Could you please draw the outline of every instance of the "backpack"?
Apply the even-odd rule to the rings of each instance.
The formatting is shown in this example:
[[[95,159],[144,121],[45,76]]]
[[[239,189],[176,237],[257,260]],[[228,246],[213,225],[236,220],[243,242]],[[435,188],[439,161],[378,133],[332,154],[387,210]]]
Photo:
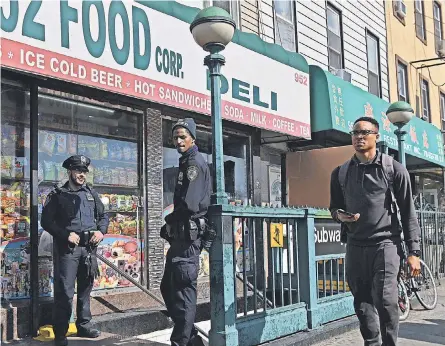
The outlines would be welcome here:
[[[382,163],[383,177],[385,178],[389,190],[391,195],[391,214],[397,214],[398,224],[401,229],[401,223],[400,210],[398,206],[394,191],[394,160],[392,156],[382,153]],[[338,178],[342,191],[344,199],[345,197],[345,190],[347,174],[351,163],[350,159],[340,166]],[[347,231],[347,227],[342,222],[341,227],[341,242],[346,244]]]

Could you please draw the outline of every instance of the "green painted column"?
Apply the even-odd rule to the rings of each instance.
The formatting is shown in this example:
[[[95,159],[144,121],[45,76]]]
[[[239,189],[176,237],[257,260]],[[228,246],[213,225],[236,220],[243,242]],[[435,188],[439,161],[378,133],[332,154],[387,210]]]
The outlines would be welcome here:
[[[394,133],[396,134],[398,141],[398,155],[399,161],[402,165],[406,167],[406,159],[404,143],[405,141],[405,137],[407,133],[406,131],[402,130],[402,127],[397,128]]]
[[[222,128],[221,99],[221,66],[225,64],[225,59],[223,55],[215,53],[212,53],[206,57],[204,63],[209,69],[211,93],[211,109],[212,131],[212,143],[213,186],[212,204],[227,204],[228,200],[225,190],[224,167],[223,141]],[[216,47],[217,51],[221,47]]]
[[[317,294],[318,290],[318,281],[316,268],[315,253],[314,224],[316,209],[306,209],[306,218],[302,219],[298,219],[297,227],[298,237],[298,256],[299,264],[300,286],[301,301],[307,304],[308,322],[308,326],[312,329],[320,326],[319,314],[324,312],[319,310],[318,303],[318,298]]]
[[[233,225],[231,216],[222,214],[223,207],[219,205],[210,206],[209,216],[216,228],[217,236],[210,250],[210,280],[211,284],[210,297],[211,319],[211,329],[209,335],[209,345],[216,346],[238,346],[238,333],[236,326],[235,278],[233,250]]]

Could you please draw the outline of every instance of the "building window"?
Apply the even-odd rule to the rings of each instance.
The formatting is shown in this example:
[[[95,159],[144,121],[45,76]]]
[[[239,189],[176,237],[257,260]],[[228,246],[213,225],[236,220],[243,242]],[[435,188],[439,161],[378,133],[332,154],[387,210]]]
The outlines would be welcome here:
[[[440,95],[440,103],[441,121],[441,127],[445,132],[445,94],[441,92]]]
[[[399,61],[398,60],[397,67],[397,73],[398,95],[398,100],[400,101],[409,102],[408,84],[407,73],[407,66]]]
[[[394,1],[393,2],[393,12],[397,19],[398,18],[400,22],[405,25],[406,10],[406,6],[403,0],[396,0]]]
[[[415,19],[416,33],[417,37],[423,41],[426,41],[425,20],[424,13],[424,6],[423,1],[419,0],[415,0]]]
[[[379,97],[381,96],[380,77],[379,51],[379,41],[377,37],[373,35],[369,32],[367,32],[366,35],[367,48],[368,84],[368,91],[373,94]]]
[[[442,20],[441,9],[440,5],[436,2],[434,2],[433,5],[434,28],[435,42],[436,48],[436,52],[439,52],[440,48],[441,41],[443,40],[443,35]]]
[[[341,13],[334,7],[328,3],[327,8],[327,24],[328,46],[328,62],[330,71],[334,71],[343,68],[343,53],[342,30]]]
[[[235,21],[236,25],[237,28],[241,27],[239,25],[240,22],[239,17],[239,1],[230,1],[204,0],[204,8],[208,7],[213,6],[221,8],[227,11],[232,17]]]
[[[275,23],[275,42],[280,45],[284,48],[290,51],[296,51],[296,39],[295,18],[294,5],[293,1],[285,1],[281,0],[279,1],[274,1]]]
[[[421,86],[422,107],[422,119],[426,121],[430,122],[430,109],[429,88],[429,83],[425,80],[422,79]]]

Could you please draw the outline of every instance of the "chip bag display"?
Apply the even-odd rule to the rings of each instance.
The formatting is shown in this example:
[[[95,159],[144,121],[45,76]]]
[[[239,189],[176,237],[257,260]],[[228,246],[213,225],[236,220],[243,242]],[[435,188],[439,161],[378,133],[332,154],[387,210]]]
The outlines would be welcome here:
[[[56,142],[56,137],[54,133],[45,131],[41,131],[40,133],[42,137],[41,147],[41,151],[51,156],[53,155]]]
[[[56,150],[57,154],[66,154],[67,150],[67,135],[65,134],[57,133],[56,135],[57,143]]]
[[[73,134],[69,134],[68,137],[67,148],[68,154],[73,155],[75,155],[77,152],[77,135]]]
[[[44,180],[51,181],[57,180],[56,179],[56,168],[54,162],[48,161],[44,161]]]

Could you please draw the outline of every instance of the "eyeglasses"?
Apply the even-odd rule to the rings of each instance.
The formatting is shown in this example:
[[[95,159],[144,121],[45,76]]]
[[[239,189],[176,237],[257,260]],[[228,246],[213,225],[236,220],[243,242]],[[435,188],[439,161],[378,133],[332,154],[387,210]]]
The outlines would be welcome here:
[[[349,132],[351,136],[361,136],[366,137],[371,134],[376,134],[379,132],[368,130],[355,130],[350,132]]]

